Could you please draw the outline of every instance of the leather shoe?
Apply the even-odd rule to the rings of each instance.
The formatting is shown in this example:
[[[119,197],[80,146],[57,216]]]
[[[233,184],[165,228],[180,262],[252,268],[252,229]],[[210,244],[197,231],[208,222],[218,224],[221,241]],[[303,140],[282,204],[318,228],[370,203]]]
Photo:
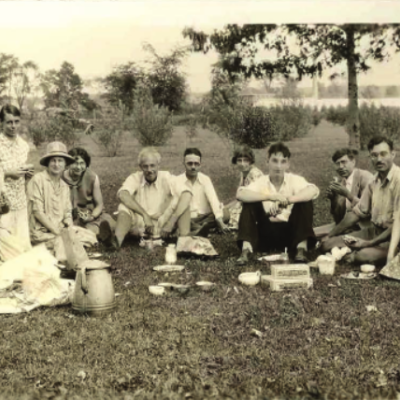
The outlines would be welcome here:
[[[301,248],[298,248],[294,260],[295,263],[307,263],[308,261],[306,254],[306,253],[305,249]]]
[[[236,261],[236,265],[241,266],[243,266],[247,264],[250,260],[249,260],[252,253],[247,249],[245,250],[243,250],[241,255]]]
[[[112,230],[110,225],[108,221],[105,220],[101,222],[99,226],[99,232],[98,237],[100,241],[104,242],[111,241],[112,234]]]

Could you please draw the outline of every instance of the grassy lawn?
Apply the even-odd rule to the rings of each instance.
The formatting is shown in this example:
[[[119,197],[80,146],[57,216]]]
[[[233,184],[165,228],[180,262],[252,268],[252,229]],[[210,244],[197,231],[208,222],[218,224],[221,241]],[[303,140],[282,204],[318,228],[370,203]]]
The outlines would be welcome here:
[[[106,318],[93,318],[74,315],[69,307],[37,309],[28,314],[1,315],[0,372],[1,398],[41,399],[88,398],[111,399],[192,399],[330,398],[338,399],[395,398],[400,390],[399,283],[380,279],[364,282],[339,280],[338,275],[351,269],[340,265],[334,277],[321,276],[313,270],[314,289],[290,293],[274,293],[264,286],[246,287],[239,285],[237,278],[241,272],[260,269],[264,275],[270,269],[258,262],[240,269],[233,264],[239,253],[232,236],[215,236],[211,240],[220,255],[217,261],[177,260],[186,265],[186,272],[167,275],[152,271],[152,267],[162,264],[165,250],[159,247],[152,254],[128,240],[119,253],[105,253],[105,257],[114,267],[115,290],[118,295],[116,313]],[[343,130],[324,122],[306,137],[289,143],[292,153],[291,170],[302,175],[319,186],[322,194],[334,173],[329,157],[337,147],[346,145],[347,138]],[[93,170],[100,175],[107,211],[115,211],[117,206],[115,193],[128,174],[137,168],[137,156],[140,149],[136,142],[127,137],[118,158],[107,158],[85,137],[83,143],[93,154]],[[203,171],[212,177],[221,200],[227,201],[233,198],[238,181],[237,174],[230,166],[229,149],[209,131],[201,131],[191,145],[199,147],[203,153]],[[216,290],[209,293],[192,290],[185,295],[173,293],[163,297],[149,295],[148,286],[160,282],[193,283],[201,279],[217,282]],[[162,169],[177,173],[182,171],[181,156],[185,146],[184,128],[178,127],[171,142],[162,149]],[[315,225],[330,221],[328,202],[322,195],[315,203]],[[257,151],[257,165],[265,172],[264,151]],[[367,156],[364,152],[360,157],[359,166],[368,167]],[[375,305],[379,312],[367,313],[366,305]],[[260,337],[250,334],[253,327],[264,334]],[[37,161],[38,155],[33,154],[32,159]]]

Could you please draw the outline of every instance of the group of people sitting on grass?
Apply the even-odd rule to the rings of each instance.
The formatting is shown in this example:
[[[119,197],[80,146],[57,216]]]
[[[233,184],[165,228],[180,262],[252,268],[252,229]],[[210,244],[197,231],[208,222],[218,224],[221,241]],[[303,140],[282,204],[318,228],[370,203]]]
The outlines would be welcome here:
[[[356,168],[357,151],[350,148],[338,149],[332,157],[338,176],[329,185],[326,195],[330,201],[334,223],[313,228],[313,202],[319,195],[319,188],[299,175],[289,172],[291,155],[289,148],[281,142],[272,144],[267,151],[268,175],[263,174],[255,165],[255,154],[248,146],[240,146],[235,151],[231,161],[240,169],[240,179],[235,200],[224,206],[219,200],[210,178],[201,172],[202,154],[198,148],[187,148],[183,154],[184,173],[176,176],[167,171],[160,171],[161,155],[155,148],[148,147],[141,150],[138,157],[139,170],[128,176],[116,194],[120,202],[116,221],[105,212],[99,178],[90,168],[91,158],[86,149],[74,148],[68,152],[65,145],[59,142],[49,143],[40,164],[46,168],[35,175],[33,165],[26,164],[30,146],[19,136],[20,114],[18,108],[7,104],[0,111],[2,130],[0,137],[0,213],[0,234],[15,235],[27,251],[31,245],[43,243],[51,250],[64,227],[78,225],[91,231],[107,246],[118,250],[128,234],[156,239],[173,240],[183,236],[207,236],[213,229],[222,233],[237,231],[237,242],[241,250],[237,265],[246,265],[256,252],[271,253],[288,249],[292,261],[302,263],[307,262],[307,252],[320,240],[322,252],[328,252],[334,247],[351,246],[350,261],[357,263],[371,263],[382,265],[394,258],[400,239],[400,168],[394,164],[395,154],[392,141],[382,136],[373,137],[367,146],[376,174]]]

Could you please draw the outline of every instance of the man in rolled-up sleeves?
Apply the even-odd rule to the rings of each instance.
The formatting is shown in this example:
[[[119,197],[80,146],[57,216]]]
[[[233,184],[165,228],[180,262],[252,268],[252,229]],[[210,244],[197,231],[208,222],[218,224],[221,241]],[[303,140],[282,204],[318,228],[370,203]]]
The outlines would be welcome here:
[[[269,174],[264,176],[247,186],[238,188],[237,199],[243,202],[243,208],[239,221],[238,242],[242,249],[242,253],[237,261],[237,265],[245,265],[249,260],[250,254],[257,251],[261,252],[282,251],[287,248],[296,262],[307,262],[306,252],[309,246],[313,246],[316,240],[313,228],[313,206],[312,201],[318,197],[320,191],[314,184],[307,182],[305,178],[288,172],[290,165],[290,152],[287,146],[282,143],[275,143],[268,149],[268,158]]]
[[[184,164],[186,172],[176,177],[176,181],[179,187],[184,187],[189,188],[192,194],[190,205],[190,220],[186,221],[188,224],[185,230],[189,230],[191,236],[202,236],[206,237],[212,228],[216,228],[223,233],[229,232],[229,229],[225,223],[229,221],[229,217],[228,213],[224,213],[224,209],[222,204],[219,200],[211,180],[208,176],[200,172],[202,155],[199,149],[195,148],[187,148],[184,153]]]
[[[334,246],[341,247],[347,245],[354,250],[348,261],[361,264],[368,263],[383,265],[387,259],[395,209],[399,198],[400,188],[400,168],[394,164],[395,154],[392,141],[382,136],[376,136],[371,139],[368,145],[371,160],[377,173],[372,181],[364,191],[359,202],[331,232],[322,242],[321,249],[324,252],[330,251]],[[341,235],[361,220],[367,220],[371,220],[372,225],[359,231],[351,232],[347,235]]]
[[[178,228],[178,235],[185,236],[190,232],[185,232],[183,226],[188,225],[183,222],[185,218],[190,221],[189,206],[192,194],[190,188],[178,185],[175,177],[167,171],[159,171],[161,156],[155,148],[144,148],[139,154],[138,159],[141,170],[132,174],[127,178],[118,192],[118,197],[121,202],[118,208],[118,216],[115,236],[112,240],[112,248],[119,249],[125,237],[129,232],[135,236],[142,236],[146,234],[154,238],[161,236],[165,238]]]

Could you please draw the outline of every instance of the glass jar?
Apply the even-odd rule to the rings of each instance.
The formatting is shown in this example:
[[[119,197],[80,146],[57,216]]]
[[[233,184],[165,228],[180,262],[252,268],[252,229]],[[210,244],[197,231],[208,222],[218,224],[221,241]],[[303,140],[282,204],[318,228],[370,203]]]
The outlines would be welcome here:
[[[166,249],[165,260],[167,264],[175,264],[177,261],[177,256],[176,245],[174,244],[169,244],[167,248]]]

